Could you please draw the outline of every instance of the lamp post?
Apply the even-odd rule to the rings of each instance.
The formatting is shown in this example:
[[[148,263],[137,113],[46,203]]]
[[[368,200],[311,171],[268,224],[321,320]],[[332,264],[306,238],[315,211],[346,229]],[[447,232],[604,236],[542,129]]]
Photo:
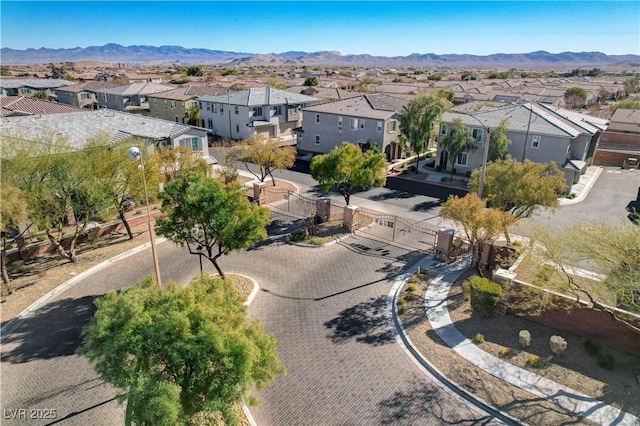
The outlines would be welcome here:
[[[157,285],[162,289],[161,276],[155,244],[155,233],[151,224],[151,215],[146,182],[146,178],[144,170],[144,166],[142,160],[142,156],[139,148],[134,146],[129,149],[127,155],[130,160],[139,162],[139,169],[141,170],[144,189],[145,201],[146,202],[148,227],[150,235],[150,242],[154,265]]]

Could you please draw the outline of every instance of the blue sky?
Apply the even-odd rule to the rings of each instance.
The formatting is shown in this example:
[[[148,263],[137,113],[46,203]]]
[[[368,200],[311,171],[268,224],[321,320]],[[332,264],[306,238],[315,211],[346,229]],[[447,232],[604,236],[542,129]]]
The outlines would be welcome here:
[[[552,53],[596,51],[612,54],[640,54],[640,2],[636,0],[622,1],[442,1],[438,2],[418,1],[326,1],[322,2],[302,1],[203,1],[183,2],[161,1],[88,1],[2,1],[0,5],[0,46],[17,49],[36,48],[65,48],[97,46],[112,42],[124,45],[177,45],[185,47],[255,53],[332,50],[347,54],[368,53],[374,55],[394,56],[415,53],[458,54],[525,53],[542,49]]]

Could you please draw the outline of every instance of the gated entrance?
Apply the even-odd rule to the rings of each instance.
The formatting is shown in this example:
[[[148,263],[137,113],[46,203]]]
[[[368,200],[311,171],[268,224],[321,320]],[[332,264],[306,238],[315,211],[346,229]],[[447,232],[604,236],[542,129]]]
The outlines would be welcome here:
[[[356,220],[358,232],[396,243],[419,250],[430,251],[435,248],[437,235],[437,231],[426,226],[421,226],[410,222],[407,219],[362,208],[358,208]]]

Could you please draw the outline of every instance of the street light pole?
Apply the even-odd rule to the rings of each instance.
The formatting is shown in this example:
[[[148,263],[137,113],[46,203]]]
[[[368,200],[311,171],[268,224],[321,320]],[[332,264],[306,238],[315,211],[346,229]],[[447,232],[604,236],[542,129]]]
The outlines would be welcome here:
[[[147,189],[145,172],[141,153],[139,147],[131,147],[128,151],[128,158],[133,161],[139,161],[140,165],[139,165],[142,175],[145,199],[147,211],[147,220],[150,237],[150,241],[157,285],[162,289],[161,277],[158,259],[155,244],[155,233],[151,223],[151,217],[150,206]]]

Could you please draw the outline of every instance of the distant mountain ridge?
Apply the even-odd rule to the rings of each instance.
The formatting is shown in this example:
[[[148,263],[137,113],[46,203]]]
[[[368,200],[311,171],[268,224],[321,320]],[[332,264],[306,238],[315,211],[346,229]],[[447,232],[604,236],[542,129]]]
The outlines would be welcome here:
[[[510,54],[498,53],[484,56],[467,54],[454,54],[414,53],[407,56],[398,56],[390,57],[365,54],[344,55],[335,51],[304,52],[300,51],[291,51],[280,53],[258,54],[176,46],[147,46],[143,45],[123,46],[112,42],[103,46],[92,46],[84,48],[56,49],[47,48],[19,50],[3,47],[0,52],[1,62],[6,65],[20,65],[60,62],[92,61],[147,64],[154,63],[212,64],[243,65],[339,66],[428,67],[453,68],[457,67],[530,69],[619,66],[634,68],[640,68],[640,55],[609,55],[599,52],[564,52],[556,54],[543,51],[518,54]]]

